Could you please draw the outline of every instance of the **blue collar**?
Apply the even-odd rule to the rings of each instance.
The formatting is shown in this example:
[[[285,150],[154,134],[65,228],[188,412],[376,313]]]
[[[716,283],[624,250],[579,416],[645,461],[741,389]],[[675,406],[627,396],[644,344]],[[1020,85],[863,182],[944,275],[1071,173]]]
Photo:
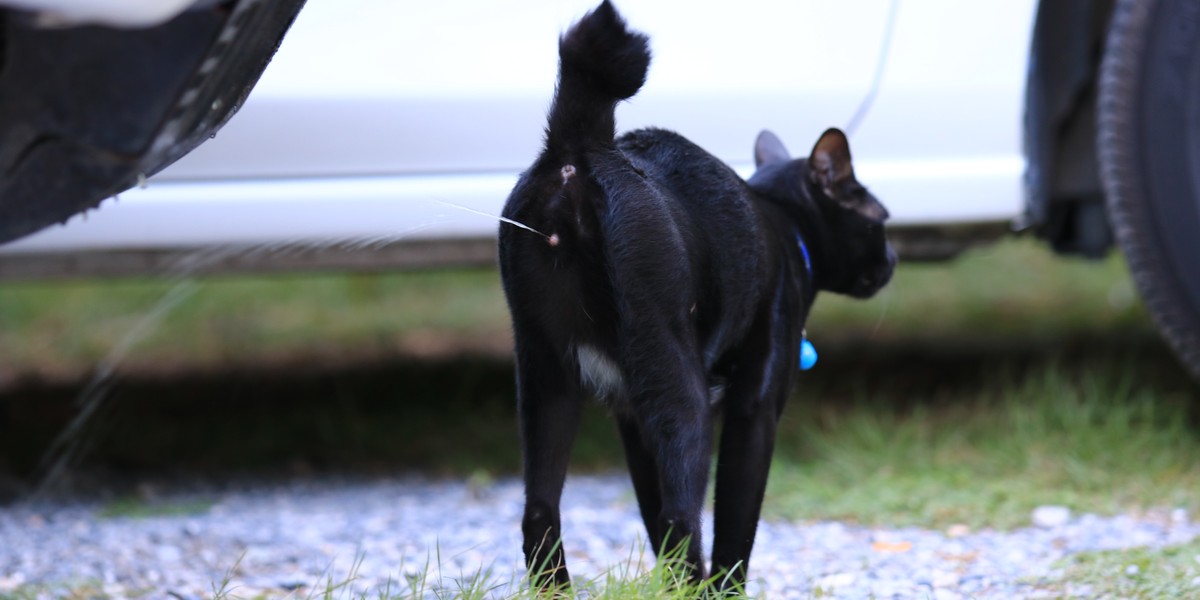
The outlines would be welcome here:
[[[801,370],[806,371],[812,369],[815,365],[817,361],[817,354],[813,345],[807,338],[807,332],[805,328],[802,332],[800,349],[799,350],[799,366]],[[797,231],[795,235],[798,246],[804,259],[806,272],[806,278],[809,284],[809,293],[815,294],[816,290],[813,289],[814,275],[810,253],[799,231]]]
[[[798,246],[803,256],[805,264],[806,274],[809,283],[812,284],[814,276],[810,254],[806,245],[800,233],[797,231],[795,235]]]

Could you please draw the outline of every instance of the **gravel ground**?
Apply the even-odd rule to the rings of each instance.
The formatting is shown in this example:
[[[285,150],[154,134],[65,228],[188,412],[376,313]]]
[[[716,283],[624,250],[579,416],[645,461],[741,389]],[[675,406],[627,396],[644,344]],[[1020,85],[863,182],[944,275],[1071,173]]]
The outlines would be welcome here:
[[[0,595],[17,590],[56,598],[84,586],[111,597],[207,598],[230,572],[232,597],[306,595],[317,585],[345,580],[359,560],[353,590],[374,592],[391,578],[393,592],[404,588],[405,576],[426,571],[452,590],[459,579],[489,568],[500,598],[513,590],[521,573],[519,528],[522,494],[518,480],[466,483],[413,478],[371,482],[327,480],[229,487],[220,491],[163,492],[146,504],[146,512],[191,509],[191,514],[127,517],[103,516],[111,505],[90,501],[25,503],[0,508]],[[1037,582],[1053,576],[1053,562],[1078,551],[1179,544],[1200,535],[1200,528],[1182,509],[1155,515],[1100,517],[1044,507],[1031,516],[1031,527],[1012,532],[867,528],[831,522],[764,522],[760,528],[751,572],[755,594],[773,598],[809,598],[818,587],[828,596],[852,598],[1006,598],[1038,596]],[[569,564],[575,577],[597,577],[611,567],[637,558],[645,543],[632,492],[624,476],[576,476],[569,480],[564,499],[564,527]],[[333,597],[351,597],[349,589]]]

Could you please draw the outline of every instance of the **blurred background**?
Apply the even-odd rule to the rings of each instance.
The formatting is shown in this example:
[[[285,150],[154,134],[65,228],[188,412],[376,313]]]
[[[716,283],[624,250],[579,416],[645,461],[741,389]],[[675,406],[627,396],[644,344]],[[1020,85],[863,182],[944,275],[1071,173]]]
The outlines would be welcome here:
[[[237,477],[282,478],[328,473],[392,474],[411,471],[485,481],[519,472],[509,321],[495,266],[495,218],[519,171],[536,157],[556,71],[556,34],[590,8],[591,2],[413,3],[356,0],[305,5],[255,90],[216,137],[159,173],[135,165],[122,177],[140,183],[93,211],[0,246],[0,480],[9,499],[43,488],[122,497],[148,482]],[[1107,513],[1163,505],[1196,508],[1200,473],[1195,346],[1195,307],[1155,281],[1196,286],[1192,246],[1165,244],[1170,261],[1151,261],[1129,205],[1163,207],[1162,191],[1114,201],[1099,171],[1124,159],[1092,146],[1104,125],[1097,84],[1116,23],[1113,2],[876,0],[853,3],[740,2],[736,9],[693,2],[619,6],[633,26],[650,34],[655,58],[643,93],[618,108],[619,130],[651,125],[675,129],[747,174],[755,134],[770,127],[801,157],[829,125],[848,129],[859,178],[889,207],[903,261],[891,285],[869,302],[822,295],[807,326],[821,362],[801,377],[785,419],[767,506],[772,515],[900,524],[1013,526],[1044,503]],[[581,472],[623,468],[619,443],[601,408],[592,407],[572,463]],[[1138,36],[1173,14],[1165,2],[1158,16],[1124,26]],[[1200,222],[1179,218],[1167,241],[1200,231]],[[1150,288],[1168,316],[1152,315],[1140,298]],[[1138,284],[1117,244],[1136,248]],[[3,21],[12,44],[25,20]],[[1191,279],[1161,273],[1155,265],[1174,265]]]

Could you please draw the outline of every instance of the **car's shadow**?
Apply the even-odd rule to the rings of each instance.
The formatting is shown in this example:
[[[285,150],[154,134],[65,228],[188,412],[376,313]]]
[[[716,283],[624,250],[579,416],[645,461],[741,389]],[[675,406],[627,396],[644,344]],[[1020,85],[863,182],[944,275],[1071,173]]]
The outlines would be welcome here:
[[[423,359],[394,356],[330,366],[305,361],[207,371],[117,376],[108,388],[89,394],[86,382],[50,383],[28,380],[0,389],[0,494],[10,500],[37,490],[59,493],[109,491],[152,481],[292,476],[328,472],[393,473],[411,471],[466,476],[474,472],[515,473],[520,465],[511,360],[494,356]],[[882,410],[903,410],[916,404],[954,402],[1034,375],[1049,365],[1068,370],[1125,369],[1161,389],[1194,396],[1197,390],[1166,346],[1150,332],[1133,337],[1044,341],[826,342],[818,367],[799,376],[797,403],[867,403]],[[597,418],[587,419],[572,465],[596,469],[622,467],[620,445],[597,406]]]

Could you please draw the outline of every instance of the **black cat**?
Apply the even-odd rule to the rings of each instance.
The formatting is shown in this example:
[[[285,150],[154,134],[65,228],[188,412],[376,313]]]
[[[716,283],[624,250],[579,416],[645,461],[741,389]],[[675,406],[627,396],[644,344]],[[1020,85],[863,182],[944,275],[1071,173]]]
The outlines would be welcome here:
[[[868,298],[889,281],[896,259],[883,234],[887,211],[854,177],[847,140],[836,128],[824,132],[807,159],[791,159],[777,137],[764,131],[755,143],[756,174],[746,182],[720,161],[676,133],[658,129],[638,130],[614,139],[615,103],[634,95],[644,82],[650,59],[646,36],[631,31],[607,0],[561,37],[559,79],[542,153],[518,181],[502,214],[542,232],[544,236],[503,224],[499,236],[500,268],[514,327],[526,497],[522,527],[527,565],[537,582],[569,583],[560,536],[559,501],[585,395],[601,397],[615,414],[644,522],[654,550],[684,546],[683,556],[696,579],[704,577],[700,519],[712,456],[713,415],[724,417],[717,466],[712,570],[731,574],[727,582],[739,586],[745,579],[767,478],[777,422],[796,375],[806,316],[819,289]]]

